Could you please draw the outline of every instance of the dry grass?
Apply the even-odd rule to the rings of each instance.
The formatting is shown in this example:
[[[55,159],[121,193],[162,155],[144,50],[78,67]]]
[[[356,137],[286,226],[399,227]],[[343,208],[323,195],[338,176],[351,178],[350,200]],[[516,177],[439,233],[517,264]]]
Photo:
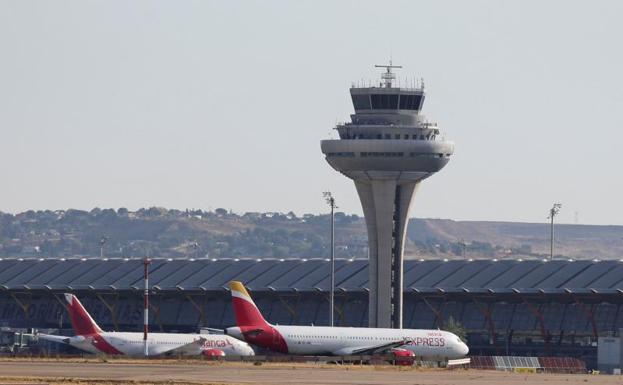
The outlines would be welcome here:
[[[9,362],[24,363],[29,362],[36,363],[49,362],[47,363],[98,364],[143,365],[180,365],[223,366],[237,368],[262,367],[273,369],[288,369],[292,370],[299,369],[338,369],[347,371],[352,370],[379,371],[425,371],[429,372],[434,371],[446,371],[449,369],[425,368],[412,366],[374,365],[369,365],[349,364],[339,365],[322,362],[268,362],[258,361],[259,365],[252,361],[239,362],[235,361],[227,361],[211,360],[199,358],[151,358],[147,359],[120,357],[112,357],[104,356],[98,357],[94,356],[92,357],[46,357],[42,358],[36,357],[0,357],[0,362]]]
[[[452,370],[382,365],[335,365],[323,363],[302,363],[264,362],[260,365],[255,365],[251,362],[229,362],[205,361],[198,359],[165,359],[89,358],[10,358],[0,358],[0,385],[10,384],[21,385],[31,384],[38,385],[81,385],[85,384],[104,385],[132,384],[137,385],[195,385],[199,384],[216,385],[315,385],[319,384],[336,385],[356,384],[383,385],[390,383],[398,385],[510,385],[539,384],[548,385],[621,384],[620,377],[556,374],[515,373],[477,370]]]
[[[90,379],[68,378],[52,378],[30,377],[6,377],[0,376],[0,385],[84,385],[92,384],[97,385],[119,385],[123,384],[144,385],[197,385],[197,382],[171,381],[136,381],[120,380],[118,381],[106,379]],[[238,385],[230,383],[200,382],[204,385]]]
[[[178,382],[162,382],[124,381],[99,380],[95,379],[54,378],[26,377],[6,377],[0,376],[0,385],[14,385],[25,385],[29,384],[38,385],[85,385],[89,384],[104,385],[134,384],[139,385],[162,385],[166,384],[185,385],[196,385],[196,383]]]

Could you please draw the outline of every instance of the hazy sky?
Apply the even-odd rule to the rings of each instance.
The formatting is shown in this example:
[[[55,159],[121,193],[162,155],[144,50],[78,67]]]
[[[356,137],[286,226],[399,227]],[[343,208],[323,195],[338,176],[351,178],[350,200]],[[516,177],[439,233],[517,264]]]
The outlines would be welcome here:
[[[348,92],[352,80],[379,78],[373,65],[393,60],[405,68],[398,75],[424,77],[428,92],[423,112],[456,143],[455,154],[446,168],[422,184],[411,216],[477,220],[545,221],[548,209],[555,200],[564,204],[559,221],[573,223],[577,211],[580,223],[623,224],[623,49],[623,1],[433,1],[427,2],[245,1],[0,1],[0,9],[0,211],[15,212],[31,209],[164,206],[170,208],[225,208],[237,211],[294,211],[299,214],[326,210],[321,191],[331,188],[342,211],[362,213],[353,182],[331,169],[321,154],[319,140],[330,137],[336,122],[347,120],[352,110]]]

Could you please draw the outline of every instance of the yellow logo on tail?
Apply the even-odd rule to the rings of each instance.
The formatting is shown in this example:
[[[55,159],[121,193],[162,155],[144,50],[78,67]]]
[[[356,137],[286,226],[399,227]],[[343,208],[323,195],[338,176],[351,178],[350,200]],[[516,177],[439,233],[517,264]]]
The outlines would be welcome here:
[[[232,281],[228,284],[232,292],[236,292],[245,297],[251,300],[251,298],[249,294],[243,284],[239,281]]]

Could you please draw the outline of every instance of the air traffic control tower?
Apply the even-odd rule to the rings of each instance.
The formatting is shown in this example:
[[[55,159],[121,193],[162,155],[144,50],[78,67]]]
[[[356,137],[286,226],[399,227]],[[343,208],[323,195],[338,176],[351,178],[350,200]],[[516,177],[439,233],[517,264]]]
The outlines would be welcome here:
[[[393,66],[390,61],[390,66],[375,66],[386,69],[378,86],[352,86],[350,92],[355,112],[351,117],[351,122],[337,125],[339,139],[321,140],[321,148],[329,164],[335,169],[354,181],[363,209],[367,226],[369,249],[369,326],[402,328],[403,268],[403,253],[409,209],[420,182],[443,168],[448,162],[453,152],[454,144],[443,139],[436,123],[428,122],[420,112],[425,98],[423,81],[406,88],[394,86],[395,75],[392,70],[401,66]]]

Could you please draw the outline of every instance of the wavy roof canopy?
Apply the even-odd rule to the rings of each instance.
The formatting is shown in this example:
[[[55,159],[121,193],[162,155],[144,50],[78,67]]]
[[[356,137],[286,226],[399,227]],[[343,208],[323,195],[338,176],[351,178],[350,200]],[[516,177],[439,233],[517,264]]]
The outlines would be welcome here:
[[[623,293],[623,262],[616,260],[601,261],[581,260],[556,260],[552,261],[534,260],[449,260],[406,260],[404,264],[404,290],[422,293],[586,293],[609,294]],[[150,285],[154,290],[167,291],[224,291],[229,280],[242,280],[251,291],[328,291],[330,282],[330,262],[324,259],[153,259],[150,268]],[[143,261],[139,259],[29,259],[2,258],[0,262],[0,290],[140,290],[143,286]],[[368,281],[367,260],[337,259],[336,264],[336,290],[353,292],[366,290]]]

